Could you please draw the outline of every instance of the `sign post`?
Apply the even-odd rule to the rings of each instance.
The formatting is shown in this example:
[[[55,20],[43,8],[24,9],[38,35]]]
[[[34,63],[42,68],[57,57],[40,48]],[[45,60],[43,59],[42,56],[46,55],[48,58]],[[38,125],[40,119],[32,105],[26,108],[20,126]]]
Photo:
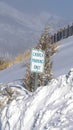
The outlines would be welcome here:
[[[32,48],[31,59],[31,65],[30,69],[31,67],[31,72],[34,72],[35,74],[35,86],[34,90],[36,90],[38,86],[38,73],[43,73],[44,72],[44,68],[45,56],[45,52],[41,50],[33,49]]]
[[[34,88],[34,92],[38,87],[38,75],[39,74],[35,73],[35,79]]]

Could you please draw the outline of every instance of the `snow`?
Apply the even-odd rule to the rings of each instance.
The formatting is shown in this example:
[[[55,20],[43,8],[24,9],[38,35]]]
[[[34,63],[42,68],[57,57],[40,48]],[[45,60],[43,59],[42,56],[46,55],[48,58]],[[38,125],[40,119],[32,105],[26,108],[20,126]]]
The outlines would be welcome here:
[[[43,86],[39,88],[34,92],[33,93],[29,92],[25,89],[21,88],[23,87],[16,84],[13,87],[13,84],[8,84],[7,88],[9,85],[12,91],[15,90],[18,92],[19,90],[19,94],[16,94],[15,98],[13,93],[12,98],[12,99],[9,103],[5,105],[1,111],[0,129],[3,130],[72,130],[73,128],[73,70],[72,68],[68,74],[69,75],[64,75],[52,80],[48,85],[43,87]],[[1,89],[3,86],[3,84],[1,84],[0,87]],[[3,95],[6,96],[8,95]],[[4,87],[3,89],[5,89]]]
[[[58,53],[57,51],[56,55],[53,56],[53,69],[54,77],[61,76],[59,75],[67,74],[68,70],[73,67],[73,36],[70,37],[61,41],[60,41],[59,45],[61,46],[58,48]]]
[[[49,28],[49,32],[53,33],[60,29],[69,24],[69,26],[72,20],[66,20],[61,18],[57,16],[44,11],[39,13],[34,14],[34,11],[31,15],[31,13],[23,13],[23,12],[19,10],[14,7],[10,6],[10,4],[5,4],[8,3],[1,0],[0,1],[0,57],[7,57],[8,55],[8,58],[13,57],[13,58],[20,54],[24,53],[26,50],[30,49],[34,46],[35,47],[38,42],[42,32],[43,32],[44,28],[44,26],[48,26]]]
[[[53,57],[53,73],[54,77],[57,77],[64,74],[67,74],[71,67],[72,69],[73,65],[73,59],[72,61],[73,53],[73,36],[72,36],[68,38],[61,41],[60,41],[59,45],[60,45],[58,49],[58,51]],[[20,80],[23,79],[26,71],[25,61],[24,63],[22,63],[14,65],[11,67],[2,71],[0,71],[0,82],[5,83],[12,82],[16,81],[20,79]]]
[[[26,69],[25,64],[26,63],[19,63],[21,64],[17,64],[10,67],[4,70],[0,71],[0,82],[4,83],[13,82],[18,80],[22,80],[24,77]]]
[[[32,93],[25,89],[20,81],[21,80],[23,79],[26,71],[26,68],[25,63],[22,63],[14,65],[11,67],[4,70],[0,71],[0,130],[73,130],[73,59],[73,36],[71,36],[71,37],[64,40],[60,41],[60,46],[58,52],[53,57],[53,70],[55,79],[51,79],[53,80],[47,84],[49,85],[45,86],[42,86]],[[68,74],[68,70],[70,70],[69,72]],[[71,70],[69,69],[72,68]]]

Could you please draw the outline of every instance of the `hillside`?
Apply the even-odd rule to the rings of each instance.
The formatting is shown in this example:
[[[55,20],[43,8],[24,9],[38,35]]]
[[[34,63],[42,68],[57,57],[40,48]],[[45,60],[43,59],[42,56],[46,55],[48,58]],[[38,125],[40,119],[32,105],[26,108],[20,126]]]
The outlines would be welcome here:
[[[20,11],[5,3],[0,1],[0,60],[3,59],[8,63],[7,66],[9,67],[2,70],[0,70],[0,130],[73,130],[73,36],[71,36],[65,39],[63,39],[56,44],[58,48],[57,52],[52,56],[53,66],[52,73],[53,71],[53,78],[52,80],[48,82],[46,86],[42,86],[38,88],[33,92],[28,91],[26,88],[24,80],[25,75],[27,71],[26,72],[27,67],[26,66],[28,61],[31,54],[31,48],[33,48],[38,43],[41,33],[47,25],[49,29],[49,33],[53,34],[57,32],[60,28],[63,28],[71,22],[66,20],[65,20],[53,15],[46,13],[48,12],[43,12],[39,14],[29,14],[23,13]]]
[[[55,31],[59,28],[65,25],[65,26],[71,22],[72,21],[62,19],[58,17],[47,13],[48,12],[43,12],[39,14],[29,14],[23,13],[12,7],[3,2],[0,2],[0,57],[2,56],[6,56],[13,57],[21,53],[25,52],[25,50],[26,50],[33,47],[34,46],[38,43],[38,38],[39,40],[40,35],[43,30],[46,24],[47,25],[49,26],[49,32],[54,33],[54,31]]]
[[[59,47],[57,53],[52,57],[53,59],[52,58],[53,62],[53,73],[54,77],[56,77],[61,75],[66,74],[68,73],[69,69],[73,67],[73,59],[72,61],[73,53],[73,36],[72,36],[68,38],[60,41],[58,44],[59,44]],[[15,81],[19,79],[23,79],[26,71],[26,61],[22,62],[24,63],[20,63],[12,66],[4,70],[0,71],[0,82],[7,83],[13,81]]]
[[[73,59],[72,61],[73,53],[73,36],[72,36],[68,38],[60,41],[59,44],[58,52],[53,56],[53,72],[55,77],[56,77],[63,74],[67,74],[68,70],[73,67]]]
[[[72,61],[73,53],[73,36],[72,36],[68,38],[61,41],[60,40],[59,47],[57,52],[53,57],[53,69],[54,77],[58,77],[49,82],[48,82],[47,86],[42,86],[32,93],[25,89],[22,80],[25,74],[26,70],[26,61],[23,62],[12,66],[11,67],[4,70],[0,71],[0,130],[72,130],[73,128],[73,81],[73,59]],[[71,70],[69,69],[72,68]],[[62,77],[61,75],[62,73]]]

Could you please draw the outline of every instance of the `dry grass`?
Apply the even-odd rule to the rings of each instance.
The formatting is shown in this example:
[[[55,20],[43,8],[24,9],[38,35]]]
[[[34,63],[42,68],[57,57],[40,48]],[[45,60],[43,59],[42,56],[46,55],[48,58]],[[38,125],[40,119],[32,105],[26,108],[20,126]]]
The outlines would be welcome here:
[[[26,53],[20,54],[16,57],[14,58],[16,59],[10,60],[6,60],[0,59],[0,70],[3,70],[13,65],[21,62],[26,60],[30,58],[31,54],[31,51],[29,49],[28,51],[24,52]],[[57,52],[59,44],[57,43],[55,43],[52,47],[52,52]]]
[[[13,65],[21,62],[26,60],[30,58],[30,50],[26,51],[24,54],[20,54],[16,57],[14,57],[16,58],[12,60],[8,60],[0,59],[0,70],[3,70]]]
[[[0,70],[2,70],[10,66],[10,61],[8,60],[0,60]]]
[[[59,45],[60,44],[57,43],[53,44],[52,48],[52,52],[56,53],[58,50]]]
[[[29,59],[31,54],[30,55],[30,50],[26,51],[25,53],[21,54],[20,54],[15,58],[13,62],[14,64],[19,63],[27,59]]]

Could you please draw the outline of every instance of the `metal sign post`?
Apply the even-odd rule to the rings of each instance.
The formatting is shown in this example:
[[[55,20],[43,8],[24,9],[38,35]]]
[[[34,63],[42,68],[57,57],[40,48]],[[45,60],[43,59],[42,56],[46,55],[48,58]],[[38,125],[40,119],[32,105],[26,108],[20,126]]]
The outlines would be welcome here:
[[[34,88],[34,92],[38,87],[38,75],[39,74],[35,73],[35,81],[34,85],[35,84]]]
[[[31,55],[31,64],[30,69],[31,67],[31,72],[34,72],[35,74],[35,86],[34,90],[36,90],[38,86],[38,73],[43,73],[44,69],[44,65],[45,55],[44,51],[35,49],[33,49]]]

